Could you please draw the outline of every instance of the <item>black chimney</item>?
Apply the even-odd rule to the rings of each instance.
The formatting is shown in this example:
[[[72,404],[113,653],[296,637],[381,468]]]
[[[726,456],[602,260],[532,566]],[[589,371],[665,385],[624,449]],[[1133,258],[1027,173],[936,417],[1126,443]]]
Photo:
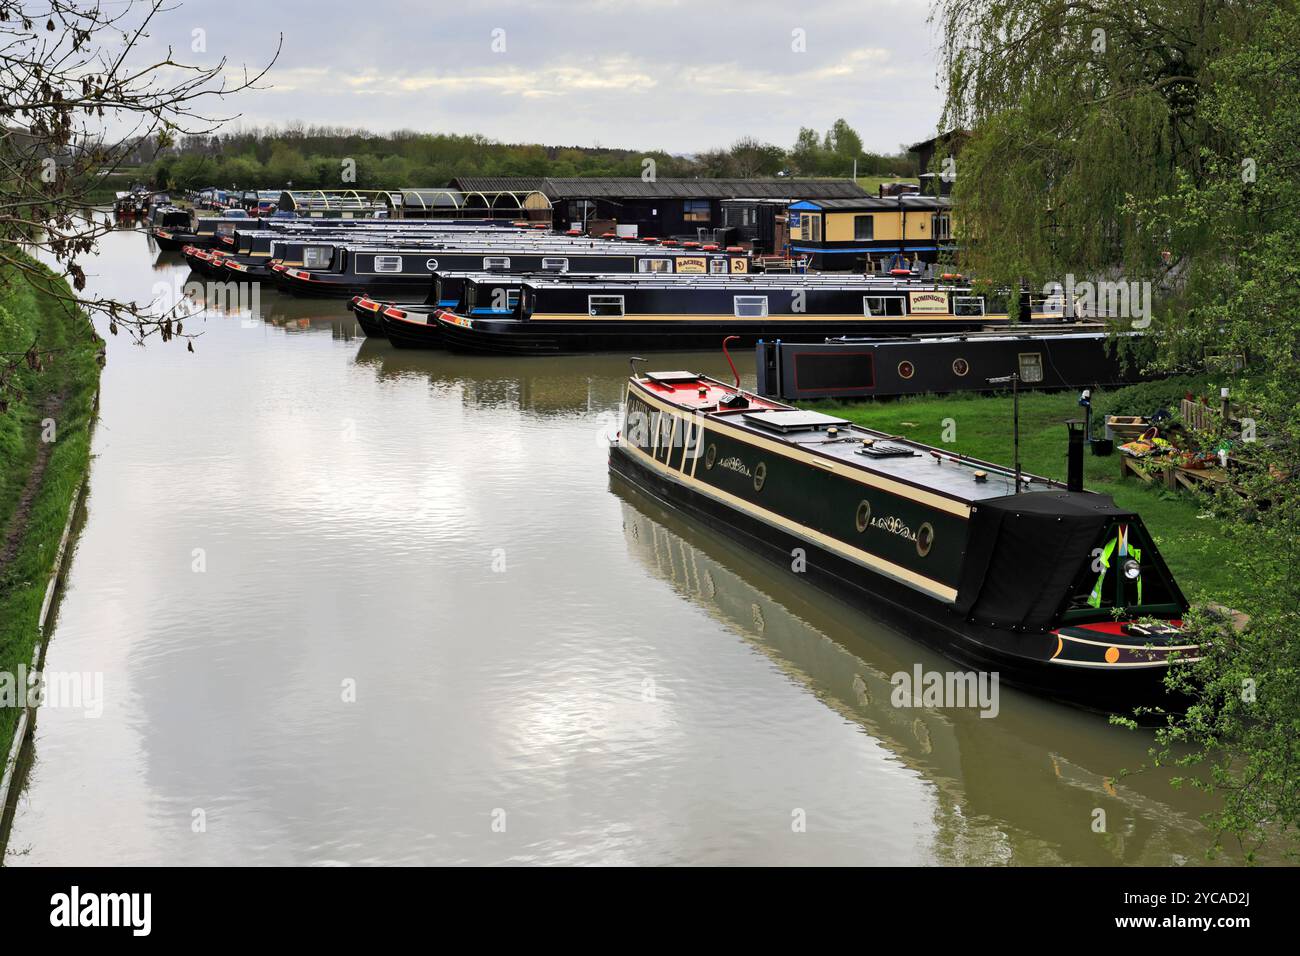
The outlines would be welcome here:
[[[1069,434],[1069,439],[1067,461],[1067,489],[1072,492],[1079,492],[1083,490],[1083,476],[1085,425],[1084,421],[1075,419],[1065,421]]]

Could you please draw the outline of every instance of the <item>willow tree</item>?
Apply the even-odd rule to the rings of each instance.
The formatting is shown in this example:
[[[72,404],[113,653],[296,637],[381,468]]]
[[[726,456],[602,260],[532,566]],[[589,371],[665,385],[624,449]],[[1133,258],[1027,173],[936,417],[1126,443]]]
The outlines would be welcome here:
[[[1122,266],[1131,273],[1152,274],[1162,266],[1163,241],[1126,210],[1128,200],[1167,195],[1185,173],[1198,182],[1203,172],[1202,150],[1214,146],[1215,133],[1200,108],[1218,52],[1248,32],[1251,15],[1242,4],[1226,0],[1080,3],[1069,0],[942,0],[935,13],[943,28],[944,127],[970,130],[957,161],[953,195],[960,206],[966,265],[1002,279],[1021,274],[1050,280],[1063,272]]]
[[[965,264],[994,278],[1056,281],[1068,273],[1153,281],[1162,292],[1154,317],[1159,363],[1167,369],[1206,368],[1215,353],[1244,360],[1245,369],[1231,379],[1235,399],[1249,411],[1235,450],[1252,465],[1235,474],[1234,488],[1206,498],[1209,530],[1238,542],[1236,584],[1225,600],[1251,617],[1243,630],[1206,609],[1194,609],[1187,628],[1206,648],[1203,659],[1170,675],[1196,701],[1187,713],[1168,718],[1153,756],[1188,768],[1185,781],[1218,793],[1222,807],[1208,818],[1219,842],[1235,838],[1249,855],[1263,841],[1278,839],[1294,854],[1300,809],[1300,402],[1300,132],[1300,8],[1295,0],[1258,4],[1229,0],[1123,2],[1054,0],[939,0],[934,12],[944,31],[945,126],[969,130],[956,161],[955,216],[962,224]]]

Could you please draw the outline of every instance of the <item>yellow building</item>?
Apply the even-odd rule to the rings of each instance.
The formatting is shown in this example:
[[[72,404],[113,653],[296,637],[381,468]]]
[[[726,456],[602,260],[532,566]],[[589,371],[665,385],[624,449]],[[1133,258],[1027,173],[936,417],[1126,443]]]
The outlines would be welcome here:
[[[935,262],[941,253],[955,248],[952,238],[951,201],[945,197],[908,195],[888,198],[841,199],[797,202],[790,206],[790,246],[794,254],[808,256],[813,269],[863,271],[883,261],[909,264],[917,259],[926,263]]]

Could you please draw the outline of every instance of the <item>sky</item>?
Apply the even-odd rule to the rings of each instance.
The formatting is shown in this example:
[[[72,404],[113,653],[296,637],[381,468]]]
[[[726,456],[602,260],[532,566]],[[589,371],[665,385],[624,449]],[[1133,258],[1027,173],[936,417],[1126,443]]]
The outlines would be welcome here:
[[[158,17],[136,58],[174,46],[178,58],[209,66],[225,54],[233,67],[262,65],[271,57],[280,32],[285,45],[262,90],[245,93],[213,109],[241,113],[241,125],[313,124],[485,135],[499,141],[664,150],[685,154],[728,145],[746,134],[788,148],[802,125],[824,131],[841,116],[860,133],[867,149],[887,153],[934,135],[942,102],[936,85],[937,37],[928,20],[930,0],[748,0],[466,0],[417,3],[409,0],[262,0],[178,0],[178,5]]]

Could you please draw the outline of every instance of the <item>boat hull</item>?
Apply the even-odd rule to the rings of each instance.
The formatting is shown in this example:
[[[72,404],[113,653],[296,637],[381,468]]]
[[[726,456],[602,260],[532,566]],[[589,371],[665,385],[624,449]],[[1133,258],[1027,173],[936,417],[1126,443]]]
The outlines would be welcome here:
[[[920,332],[975,330],[1006,321],[988,317],[933,320],[917,317],[893,319],[768,319],[759,321],[722,317],[706,319],[594,320],[473,320],[473,326],[468,328],[440,319],[447,347],[460,351],[505,354],[572,354],[592,352],[714,350],[725,337],[739,336],[738,346],[754,345],[761,339],[820,342],[829,336],[862,334],[868,330],[874,335],[906,335]]]
[[[1059,641],[1055,634],[1012,633],[967,622],[951,605],[867,569],[809,541],[735,509],[649,467],[620,444],[612,445],[608,462],[612,474],[657,499],[726,534],[768,558],[789,568],[793,549],[802,549],[807,557],[807,568],[800,576],[830,592],[848,597],[911,637],[968,670],[997,672],[999,680],[1042,696],[1103,713],[1131,714],[1135,707],[1158,706],[1176,710],[1187,702],[1169,695],[1164,686],[1166,664],[1121,669],[1082,667],[1054,663],[1052,658]]]
[[[380,318],[382,332],[394,347],[408,349],[440,349],[445,347],[440,329],[436,323],[397,318],[381,313]]]

